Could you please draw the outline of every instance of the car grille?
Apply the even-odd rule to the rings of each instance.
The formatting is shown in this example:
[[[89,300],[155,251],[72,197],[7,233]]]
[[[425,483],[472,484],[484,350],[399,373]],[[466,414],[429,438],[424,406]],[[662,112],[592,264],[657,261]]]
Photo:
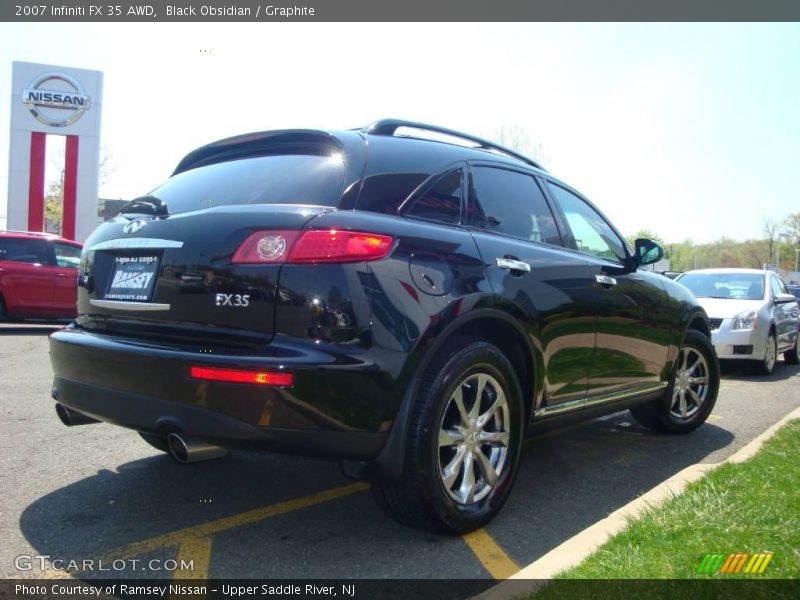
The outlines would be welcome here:
[[[709,324],[710,328],[712,331],[717,330],[719,329],[722,323],[723,319],[719,318],[713,318],[709,319]]]

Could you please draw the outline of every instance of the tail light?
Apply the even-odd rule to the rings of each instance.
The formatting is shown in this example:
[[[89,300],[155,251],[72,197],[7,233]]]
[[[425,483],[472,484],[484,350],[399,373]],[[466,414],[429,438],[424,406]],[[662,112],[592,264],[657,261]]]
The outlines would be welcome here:
[[[336,230],[278,230],[257,232],[247,237],[231,258],[234,264],[306,263],[335,262],[354,262],[378,260],[387,256],[393,245],[394,237],[381,234]]]
[[[195,379],[224,382],[282,386],[293,386],[293,374],[288,372],[277,371],[261,371],[226,369],[193,365],[190,369],[190,376]]]

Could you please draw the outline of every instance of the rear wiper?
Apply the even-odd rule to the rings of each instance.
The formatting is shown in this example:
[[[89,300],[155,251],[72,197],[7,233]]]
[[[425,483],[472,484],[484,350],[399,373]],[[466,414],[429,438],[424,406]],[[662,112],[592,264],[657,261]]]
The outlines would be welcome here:
[[[165,216],[169,215],[167,204],[157,197],[148,195],[139,197],[124,204],[120,210],[120,214],[149,214],[159,216]]]

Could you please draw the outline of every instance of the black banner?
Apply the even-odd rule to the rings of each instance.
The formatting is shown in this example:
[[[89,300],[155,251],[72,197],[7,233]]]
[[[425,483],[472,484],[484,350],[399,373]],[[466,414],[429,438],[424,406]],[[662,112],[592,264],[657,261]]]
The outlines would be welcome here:
[[[98,0],[5,0],[0,7],[0,21],[37,22],[274,22],[301,21],[342,22],[410,21],[429,22],[584,21],[662,21],[681,22],[704,21],[800,21],[800,2],[789,0],[573,0],[406,0],[399,1],[355,0],[179,0],[172,2],[157,0],[144,1]]]
[[[133,579],[124,580],[30,579],[0,579],[0,600],[114,600],[252,600],[273,598],[299,600],[318,600],[326,598],[365,600],[379,599],[394,600],[509,600],[516,598],[535,600],[560,600],[564,598],[584,598],[616,600],[625,596],[658,600],[672,600],[676,598],[720,600],[754,599],[787,600],[800,597],[800,580],[724,579],[711,577],[691,580],[509,580],[501,583],[486,579],[372,580],[335,579],[327,580],[167,580]]]

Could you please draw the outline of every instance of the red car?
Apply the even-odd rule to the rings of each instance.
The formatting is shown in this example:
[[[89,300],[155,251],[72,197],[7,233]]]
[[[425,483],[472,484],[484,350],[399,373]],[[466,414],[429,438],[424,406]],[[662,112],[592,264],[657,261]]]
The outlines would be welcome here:
[[[6,318],[72,318],[76,316],[77,279],[82,247],[79,243],[50,234],[25,232],[0,231],[0,321]]]

